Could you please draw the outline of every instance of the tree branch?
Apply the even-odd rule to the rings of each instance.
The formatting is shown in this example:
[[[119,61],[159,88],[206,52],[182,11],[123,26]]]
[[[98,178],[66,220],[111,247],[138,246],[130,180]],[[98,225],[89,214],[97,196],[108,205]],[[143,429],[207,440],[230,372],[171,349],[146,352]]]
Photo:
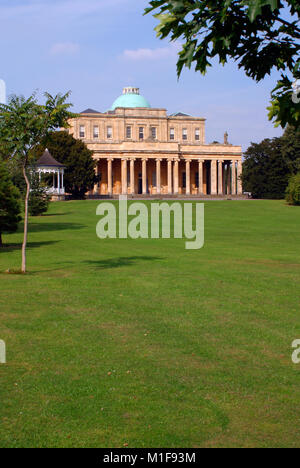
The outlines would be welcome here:
[[[300,33],[300,29],[298,28],[294,25],[293,25],[287,21],[279,17],[275,19],[277,20],[277,21],[283,24],[292,28],[293,28],[296,33],[294,34],[295,36],[296,37],[300,39]],[[298,32],[299,34],[297,34]]]

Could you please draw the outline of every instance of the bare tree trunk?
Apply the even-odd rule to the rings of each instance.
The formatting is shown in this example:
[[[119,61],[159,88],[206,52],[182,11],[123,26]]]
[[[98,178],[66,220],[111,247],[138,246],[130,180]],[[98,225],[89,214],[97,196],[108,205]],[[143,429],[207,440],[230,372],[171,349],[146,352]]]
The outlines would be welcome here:
[[[0,247],[4,246],[3,245],[2,238],[2,234],[0,231]]]
[[[26,273],[26,247],[27,243],[28,225],[28,205],[30,190],[30,183],[26,173],[27,159],[26,157],[26,159],[23,166],[23,173],[26,184],[27,189],[26,190],[25,203],[25,207],[24,228],[24,234],[22,248],[22,273]]]

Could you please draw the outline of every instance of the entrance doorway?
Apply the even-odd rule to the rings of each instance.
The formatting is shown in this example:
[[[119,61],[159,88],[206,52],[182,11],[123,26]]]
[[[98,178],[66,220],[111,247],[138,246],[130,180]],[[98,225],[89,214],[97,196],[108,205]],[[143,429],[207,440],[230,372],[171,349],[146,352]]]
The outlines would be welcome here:
[[[139,173],[138,178],[138,194],[142,194],[142,173]]]

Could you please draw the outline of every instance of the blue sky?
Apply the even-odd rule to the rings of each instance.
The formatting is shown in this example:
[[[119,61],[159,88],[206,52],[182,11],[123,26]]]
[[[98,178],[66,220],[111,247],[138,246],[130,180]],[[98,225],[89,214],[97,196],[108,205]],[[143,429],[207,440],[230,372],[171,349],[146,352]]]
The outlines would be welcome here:
[[[216,64],[205,77],[191,70],[185,70],[178,83],[176,73],[176,55],[178,46],[157,39],[154,30],[157,21],[149,15],[144,18],[143,11],[148,4],[147,0],[0,0],[0,77],[6,81],[8,93],[30,95],[34,90],[45,91],[52,93],[72,91],[71,99],[74,104],[74,111],[79,112],[89,107],[102,111],[107,110],[125,86],[137,86],[153,107],[164,107],[171,113],[179,111],[206,118],[206,143],[216,140],[222,141],[224,132],[228,130],[230,143],[242,144],[244,151],[252,141],[257,142],[266,137],[279,136],[283,130],[274,128],[268,120],[266,108],[268,104],[270,92],[279,76],[276,72],[259,84],[248,78],[232,62],[224,67]]]

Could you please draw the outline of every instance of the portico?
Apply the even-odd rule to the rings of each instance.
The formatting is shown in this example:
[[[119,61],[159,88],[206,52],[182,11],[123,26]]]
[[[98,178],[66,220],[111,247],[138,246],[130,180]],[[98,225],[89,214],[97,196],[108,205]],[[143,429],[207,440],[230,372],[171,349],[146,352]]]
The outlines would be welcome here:
[[[169,195],[242,195],[242,187],[239,179],[242,168],[238,160],[181,158],[162,157],[158,158],[152,157],[147,158],[135,155],[121,158],[99,158],[97,168],[98,182],[94,189],[94,193],[101,195]]]

